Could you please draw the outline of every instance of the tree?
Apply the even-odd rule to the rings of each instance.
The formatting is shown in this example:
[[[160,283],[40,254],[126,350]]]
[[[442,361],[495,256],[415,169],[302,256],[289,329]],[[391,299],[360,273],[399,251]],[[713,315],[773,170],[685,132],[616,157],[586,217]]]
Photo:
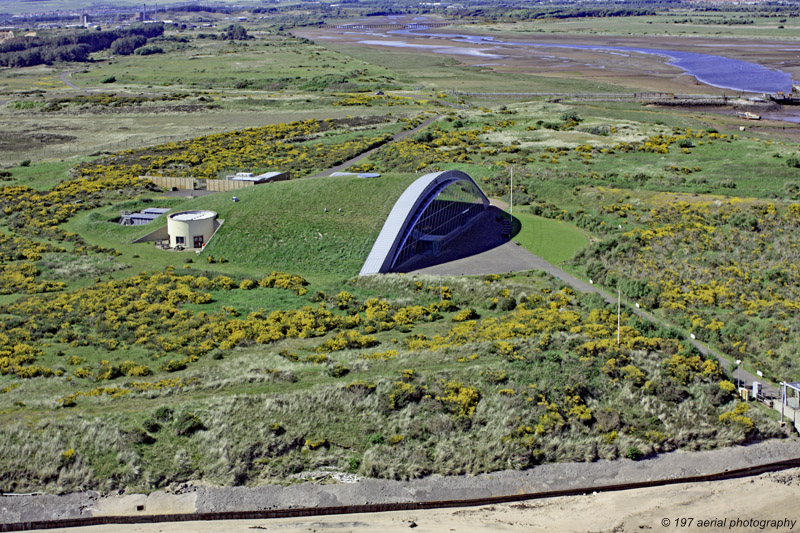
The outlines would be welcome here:
[[[117,39],[111,45],[110,49],[113,54],[120,55],[132,55],[136,49],[146,44],[147,40],[144,36],[138,35]]]
[[[229,26],[226,30],[222,35],[223,40],[246,40],[250,39],[245,28],[238,24]]]

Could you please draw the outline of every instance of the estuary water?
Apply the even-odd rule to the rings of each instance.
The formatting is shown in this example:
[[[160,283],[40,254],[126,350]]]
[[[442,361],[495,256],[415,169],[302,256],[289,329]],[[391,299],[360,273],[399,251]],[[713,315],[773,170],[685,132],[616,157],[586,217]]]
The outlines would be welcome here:
[[[377,40],[359,41],[365,44],[400,47],[429,48],[435,52],[476,56],[491,58],[503,58],[500,48],[507,47],[523,48],[576,49],[606,51],[613,53],[628,54],[637,53],[655,55],[667,58],[667,63],[681,69],[702,83],[713,86],[742,92],[761,93],[789,92],[792,88],[792,79],[789,73],[765,67],[755,63],[733,59],[724,56],[681,51],[634,47],[591,45],[539,43],[509,41],[487,36],[455,34],[420,33],[414,29],[391,31],[387,33],[397,36],[404,34],[446,40],[457,43],[465,43],[472,46],[466,48],[459,46],[411,44],[400,40],[385,41]]]

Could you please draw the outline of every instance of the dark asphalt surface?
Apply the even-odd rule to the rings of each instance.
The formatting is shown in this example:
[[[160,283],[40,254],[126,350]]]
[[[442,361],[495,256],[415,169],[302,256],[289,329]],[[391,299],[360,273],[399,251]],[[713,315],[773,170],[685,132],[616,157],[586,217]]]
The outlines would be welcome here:
[[[383,147],[389,144],[397,141],[410,135],[418,132],[426,127],[441,117],[440,114],[428,119],[418,126],[410,130],[405,130],[398,133],[389,141],[386,143],[361,154],[341,164],[309,177],[325,177],[329,176],[335,172],[339,172],[344,171],[351,166],[370,156],[372,154]]]

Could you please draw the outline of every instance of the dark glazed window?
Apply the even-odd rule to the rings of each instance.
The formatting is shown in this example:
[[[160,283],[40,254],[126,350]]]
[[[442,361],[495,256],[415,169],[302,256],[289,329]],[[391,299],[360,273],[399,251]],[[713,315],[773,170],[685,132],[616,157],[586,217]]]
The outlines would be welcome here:
[[[461,229],[466,226],[485,209],[480,192],[472,182],[460,180],[451,182],[431,191],[412,218],[412,223],[405,232],[401,246],[391,266],[399,266],[416,255],[435,254]]]

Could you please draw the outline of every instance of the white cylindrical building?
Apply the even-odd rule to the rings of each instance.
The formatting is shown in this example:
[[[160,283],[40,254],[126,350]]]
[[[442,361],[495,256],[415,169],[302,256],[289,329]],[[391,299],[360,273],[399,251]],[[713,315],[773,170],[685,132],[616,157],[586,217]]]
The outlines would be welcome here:
[[[216,225],[217,213],[213,211],[205,210],[194,210],[175,213],[168,216],[167,223],[170,245],[173,248],[180,246],[186,248],[202,248],[214,233]]]

